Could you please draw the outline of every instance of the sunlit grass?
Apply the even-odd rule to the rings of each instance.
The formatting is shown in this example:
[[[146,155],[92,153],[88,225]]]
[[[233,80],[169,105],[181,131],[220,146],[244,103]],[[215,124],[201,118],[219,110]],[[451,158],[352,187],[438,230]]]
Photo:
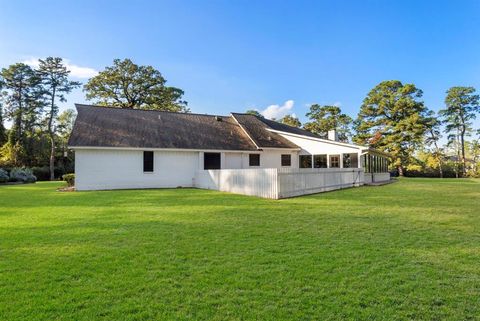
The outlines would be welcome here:
[[[357,188],[277,201],[195,189],[142,190],[63,193],[55,191],[60,183],[44,183],[0,187],[0,320],[30,319],[35,320],[150,320],[154,319],[233,320],[476,320],[480,313],[480,180],[406,179],[387,186]]]

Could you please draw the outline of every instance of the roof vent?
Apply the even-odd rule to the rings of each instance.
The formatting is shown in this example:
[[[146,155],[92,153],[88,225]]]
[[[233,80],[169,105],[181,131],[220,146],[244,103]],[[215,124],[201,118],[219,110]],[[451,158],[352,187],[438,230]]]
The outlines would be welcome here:
[[[271,135],[270,137],[269,135],[267,138],[268,141],[271,141],[272,139]]]
[[[222,117],[218,116],[215,116],[216,121],[222,121]]]

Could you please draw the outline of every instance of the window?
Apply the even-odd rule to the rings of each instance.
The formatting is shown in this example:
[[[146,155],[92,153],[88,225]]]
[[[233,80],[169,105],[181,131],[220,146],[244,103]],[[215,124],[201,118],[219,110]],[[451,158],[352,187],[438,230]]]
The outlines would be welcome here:
[[[327,155],[314,155],[314,168],[327,168]]]
[[[340,156],[338,155],[330,155],[330,168],[339,168],[340,166]]]
[[[260,166],[260,154],[249,154],[249,166]]]
[[[281,157],[281,166],[291,166],[291,155],[289,154],[282,154]]]
[[[352,168],[357,168],[359,167],[358,158],[358,154],[356,153],[351,153],[350,156],[350,164]]]
[[[220,169],[221,167],[221,158],[220,153],[204,153],[204,168],[205,170],[212,169]]]
[[[152,151],[144,151],[143,156],[143,171],[146,172],[153,172],[154,168],[154,152]]]
[[[351,154],[343,154],[343,168],[350,168],[351,166]]]
[[[299,167],[302,168],[312,168],[312,156],[310,155],[300,155],[299,158]]]

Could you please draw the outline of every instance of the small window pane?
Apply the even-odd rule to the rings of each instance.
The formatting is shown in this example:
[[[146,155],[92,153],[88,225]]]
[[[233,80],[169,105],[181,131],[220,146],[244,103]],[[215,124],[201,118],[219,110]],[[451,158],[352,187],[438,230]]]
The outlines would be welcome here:
[[[281,157],[281,166],[291,166],[291,155],[289,154],[282,154]]]
[[[299,158],[299,167],[302,168],[312,168],[312,156],[310,155],[300,155]]]
[[[249,154],[249,166],[260,166],[260,154]]]
[[[338,155],[330,155],[330,168],[339,168],[340,166],[340,156]]]
[[[144,151],[143,158],[143,171],[146,172],[153,172],[154,167],[154,152],[152,151]]]
[[[326,168],[328,167],[327,160],[327,155],[314,155],[314,168]]]

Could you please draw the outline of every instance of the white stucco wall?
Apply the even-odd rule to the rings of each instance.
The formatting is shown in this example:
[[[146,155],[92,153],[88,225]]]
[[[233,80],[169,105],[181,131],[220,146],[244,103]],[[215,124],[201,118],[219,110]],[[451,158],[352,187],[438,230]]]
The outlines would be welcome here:
[[[282,151],[271,149],[266,149],[261,151],[253,152],[245,153],[247,152],[225,152],[222,161],[221,165],[222,169],[244,169],[267,168],[282,168],[281,163],[281,154],[291,154],[291,165],[287,168],[298,168],[298,152],[294,151]],[[260,154],[260,166],[249,166],[249,154]]]
[[[154,173],[143,173],[143,150],[120,150],[76,149],[75,155],[76,190],[85,190],[119,189],[136,188],[146,188],[179,187],[177,186],[189,187],[193,186],[193,180],[199,163],[198,152],[181,152],[159,151],[154,151]]]
[[[195,151],[166,151],[158,150],[154,151],[154,172],[143,173],[143,150],[95,149],[76,149],[75,156],[76,190],[96,190],[142,188],[193,187],[196,170],[203,170],[203,152]],[[281,154],[291,154],[292,168],[298,168],[298,157],[296,152],[288,151],[267,150],[255,152],[260,154],[260,167],[249,167],[249,153],[243,152],[221,152],[221,169],[276,168],[281,168]]]

